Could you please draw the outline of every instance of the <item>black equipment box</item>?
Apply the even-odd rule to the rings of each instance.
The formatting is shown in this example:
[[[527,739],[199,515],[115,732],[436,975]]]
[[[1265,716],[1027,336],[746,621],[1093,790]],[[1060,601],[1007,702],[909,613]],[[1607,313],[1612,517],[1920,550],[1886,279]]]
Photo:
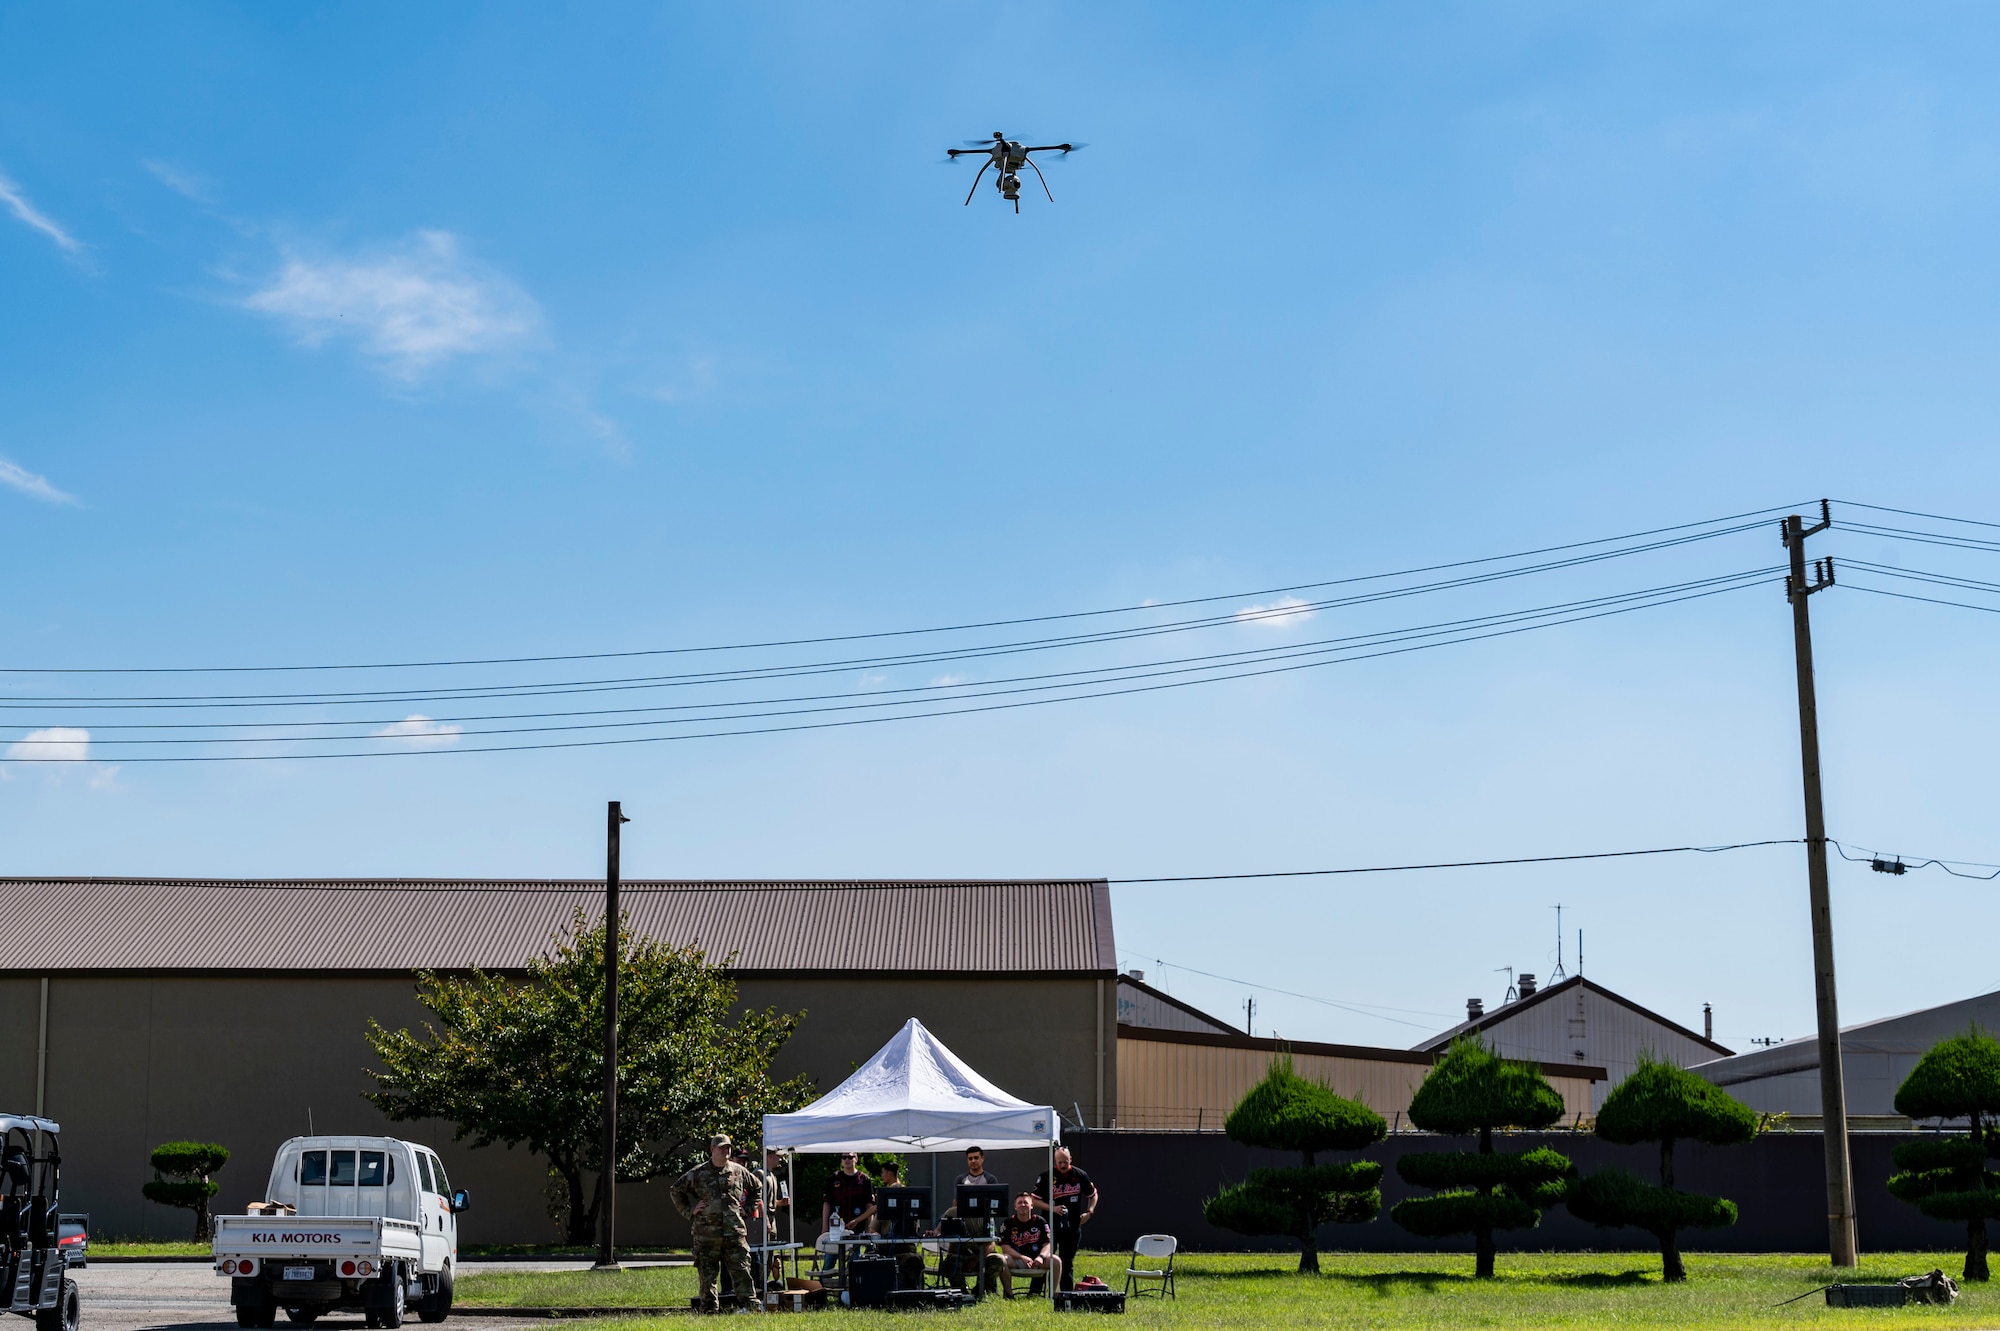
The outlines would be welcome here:
[[[925,1225],[931,1218],[931,1190],[926,1187],[881,1188],[876,1195],[876,1222],[880,1233],[899,1238],[914,1238],[922,1235]]]
[[[987,1219],[996,1225],[1010,1214],[1011,1207],[1008,1188],[1003,1185],[958,1185],[955,1190],[955,1208],[961,1220]]]
[[[896,1287],[899,1263],[892,1257],[855,1257],[848,1262],[847,1287],[850,1307],[886,1307]]]
[[[1126,1310],[1126,1295],[1124,1291],[1107,1289],[1099,1290],[1077,1290],[1057,1291],[1054,1304],[1055,1311],[1066,1311],[1112,1313],[1123,1314]]]
[[[1835,1284],[1825,1287],[1825,1300],[1828,1307],[1865,1307],[1904,1306],[1910,1301],[1908,1291],[1901,1283],[1882,1283],[1878,1284]]]
[[[894,1291],[890,1296],[889,1307],[898,1311],[956,1311],[970,1306],[974,1300],[967,1293],[952,1289],[907,1289]]]

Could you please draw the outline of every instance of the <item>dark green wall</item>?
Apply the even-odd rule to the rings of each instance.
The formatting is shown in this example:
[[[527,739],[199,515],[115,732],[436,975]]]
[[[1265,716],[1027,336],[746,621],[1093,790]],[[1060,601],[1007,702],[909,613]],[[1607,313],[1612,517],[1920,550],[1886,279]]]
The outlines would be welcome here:
[[[192,1229],[187,1213],[154,1206],[139,1196],[151,1146],[176,1137],[220,1141],[236,1154],[220,1176],[219,1208],[233,1212],[262,1195],[276,1145],[313,1127],[320,1131],[381,1132],[424,1142],[438,1150],[455,1182],[476,1194],[461,1231],[464,1242],[546,1242],[555,1235],[542,1200],[544,1169],[524,1152],[454,1147],[448,1125],[389,1125],[362,1098],[372,1057],[363,1036],[369,1016],[391,1027],[419,1026],[424,1017],[409,979],[321,977],[57,977],[50,985],[47,1114],[63,1123],[65,1209],[90,1211],[98,1235],[183,1237]],[[808,979],[744,979],[739,988],[744,1004],[806,1011],[799,1033],[778,1060],[779,1076],[807,1073],[829,1090],[914,1015],[987,1078],[1024,1099],[1081,1109],[1096,1122],[1097,1053],[1102,1038],[1106,1095],[1115,1089],[1115,994],[1104,980],[1105,1024],[1098,1025],[1097,979]],[[0,1108],[33,1110],[40,982],[31,977],[0,977]],[[620,1241],[639,1244],[681,1241],[686,1233],[658,1184],[620,1190]]]

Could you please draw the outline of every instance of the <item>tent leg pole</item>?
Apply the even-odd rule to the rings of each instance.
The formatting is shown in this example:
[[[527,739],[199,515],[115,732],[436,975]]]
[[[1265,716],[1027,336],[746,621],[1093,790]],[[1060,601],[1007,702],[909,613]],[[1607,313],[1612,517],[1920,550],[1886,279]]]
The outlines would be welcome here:
[[[1053,1163],[1055,1145],[1053,1137],[1048,1146],[1048,1176],[1049,1181],[1048,1214],[1050,1229],[1050,1252],[1052,1256],[1056,1253],[1055,1230],[1056,1219],[1054,1201],[1056,1186]],[[1052,1309],[1056,1301],[1056,1296],[1059,1279],[1052,1269],[1045,1283]]]

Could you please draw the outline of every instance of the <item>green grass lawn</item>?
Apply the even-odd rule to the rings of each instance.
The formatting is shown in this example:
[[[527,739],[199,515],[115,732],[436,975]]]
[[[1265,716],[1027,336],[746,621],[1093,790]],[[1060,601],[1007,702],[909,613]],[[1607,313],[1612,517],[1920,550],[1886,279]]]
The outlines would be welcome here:
[[[188,1240],[116,1239],[91,1238],[89,1248],[91,1256],[127,1256],[144,1257],[209,1255],[212,1251],[210,1243]]]
[[[1799,1325],[1965,1327],[2000,1325],[2000,1292],[1973,1286],[1950,1308],[1828,1309],[1818,1291],[1836,1277],[1822,1256],[1688,1254],[1689,1283],[1671,1287],[1660,1282],[1657,1254],[1501,1254],[1496,1280],[1474,1281],[1471,1255],[1324,1255],[1321,1276],[1298,1277],[1295,1258],[1279,1254],[1197,1254],[1182,1257],[1178,1301],[1132,1300],[1127,1322],[1185,1328],[1287,1326],[1338,1328],[1603,1327],[1727,1328]],[[681,1306],[697,1291],[693,1270],[682,1268],[611,1273],[477,1273],[458,1282],[458,1298],[464,1304],[640,1306]],[[1962,1255],[1905,1253],[1869,1256],[1845,1281],[1890,1280],[1940,1267],[1956,1277]],[[1047,1304],[990,1300],[960,1318],[1009,1322],[1047,1316]],[[1122,1288],[1125,1253],[1084,1253],[1078,1269]],[[841,1314],[888,1319],[890,1313]]]

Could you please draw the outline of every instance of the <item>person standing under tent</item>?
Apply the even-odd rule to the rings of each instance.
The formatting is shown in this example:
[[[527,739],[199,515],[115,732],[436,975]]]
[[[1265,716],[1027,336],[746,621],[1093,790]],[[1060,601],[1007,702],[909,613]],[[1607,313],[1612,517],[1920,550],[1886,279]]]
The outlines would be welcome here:
[[[791,1200],[785,1178],[783,1153],[774,1148],[766,1148],[763,1167],[754,1170],[762,1187],[765,1201],[763,1231],[765,1244],[772,1247],[787,1240],[781,1225],[791,1214]],[[768,1255],[771,1284],[782,1283],[782,1255],[773,1250]]]
[[[731,1138],[720,1134],[710,1137],[710,1159],[682,1176],[673,1186],[670,1196],[677,1209],[692,1222],[693,1255],[699,1278],[701,1307],[710,1312],[719,1309],[715,1283],[726,1266],[734,1296],[741,1306],[763,1311],[762,1301],[757,1298],[750,1259],[746,1210],[753,1213],[762,1203],[762,1186],[754,1173],[730,1158]]]
[[[1033,1281],[1046,1273],[1060,1281],[1067,1272],[1062,1259],[1049,1253],[1052,1236],[1049,1222],[1035,1213],[1034,1199],[1024,1192],[1016,1197],[1014,1213],[1002,1222],[999,1238],[1003,1259],[1001,1274],[1004,1296],[1013,1299],[1013,1277],[1016,1273],[1029,1275],[1031,1294]]]
[[[997,1288],[1002,1262],[991,1243],[976,1245],[962,1245],[955,1264],[961,1275],[968,1270],[979,1272],[982,1286],[987,1292]],[[1002,1186],[1002,1180],[986,1171],[983,1147],[973,1146],[966,1149],[966,1171],[955,1178],[955,1186]],[[991,1235],[992,1222],[985,1216],[962,1219],[962,1226],[967,1237],[986,1237]]]
[[[858,1154],[847,1150],[840,1155],[838,1168],[828,1181],[823,1197],[820,1233],[824,1234],[830,1227],[832,1218],[838,1216],[846,1229],[852,1231],[861,1229],[874,1210],[872,1182],[858,1170]]]
[[[1085,1172],[1074,1167],[1070,1149],[1059,1147],[1054,1154],[1054,1178],[1047,1171],[1038,1176],[1034,1189],[1034,1207],[1050,1214],[1061,1271],[1061,1290],[1073,1288],[1074,1272],[1073,1267],[1082,1225],[1090,1220],[1099,1200],[1098,1188]]]

